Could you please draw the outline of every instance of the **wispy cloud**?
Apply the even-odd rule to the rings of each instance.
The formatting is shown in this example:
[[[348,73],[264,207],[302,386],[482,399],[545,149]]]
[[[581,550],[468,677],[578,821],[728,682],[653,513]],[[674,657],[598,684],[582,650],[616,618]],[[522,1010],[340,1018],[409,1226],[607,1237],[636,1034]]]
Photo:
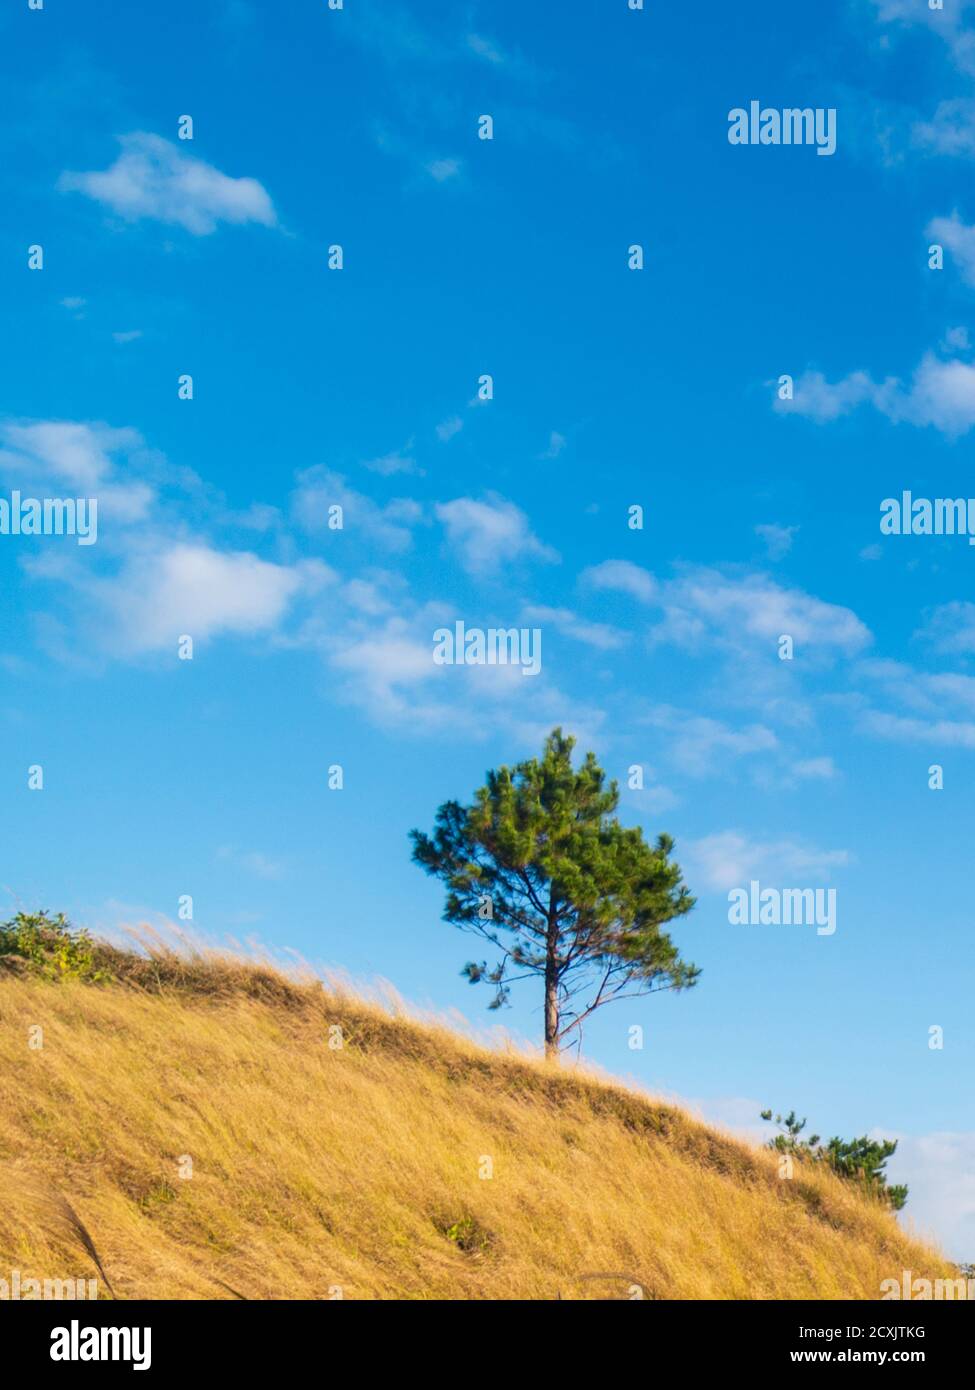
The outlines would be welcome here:
[[[281,879],[284,873],[284,865],[261,851],[240,851],[233,846],[224,845],[217,849],[217,858],[230,863],[234,866],[265,880],[274,881]]]
[[[794,536],[799,531],[799,526],[783,526],[774,523],[758,524],[754,529],[756,533],[764,543],[770,559],[779,559],[789,552],[792,546]]]
[[[828,781],[836,778],[837,772],[832,758],[827,755],[815,758],[800,760],[793,764],[792,771],[795,776],[801,780],[823,780]]]
[[[499,45],[494,41],[476,33],[470,33],[467,37],[467,44],[470,50],[479,57],[494,65],[501,65],[504,61],[504,55]]]
[[[352,488],[343,476],[321,465],[298,472],[297,485],[291,497],[291,513],[298,524],[309,534],[328,534],[330,508],[341,507],[342,532],[368,544],[374,542],[383,548],[393,551],[405,551],[412,543],[412,531],[422,518],[422,508],[412,499],[395,499],[383,505],[378,504],[366,495]]]
[[[552,460],[558,458],[561,454],[567,442],[566,437],[557,431],[552,431],[550,435],[549,443],[547,447],[539,456],[542,460]]]
[[[327,664],[341,680],[340,695],[379,725],[391,727],[408,736],[481,740],[501,729],[510,745],[527,750],[536,747],[553,724],[559,723],[591,741],[597,737],[605,721],[605,713],[595,705],[567,696],[546,674],[541,682],[525,681],[517,667],[509,665],[438,665],[433,662],[433,633],[448,617],[443,605],[403,603],[403,611],[384,616],[381,621],[328,622],[315,639]]]
[[[550,563],[558,560],[558,554],[535,535],[525,514],[514,504],[493,493],[481,500],[463,497],[435,506],[436,516],[446,529],[448,541],[463,568],[475,575],[493,574],[512,562],[522,560],[537,560]]]
[[[774,644],[782,634],[790,635],[798,646],[835,650],[846,653],[857,652],[871,641],[869,630],[849,608],[824,601],[800,589],[784,587],[763,574],[727,575],[715,570],[693,569],[668,585],[666,604],[669,615],[686,613],[700,620],[716,635],[737,644],[745,639]],[[670,636],[670,628],[665,621],[662,639]]]
[[[956,600],[933,608],[926,616],[926,621],[916,635],[929,642],[936,651],[944,653],[971,655],[975,654],[975,604],[966,600]]]
[[[871,685],[884,691],[886,695],[902,705],[916,711],[933,715],[941,715],[961,712],[975,716],[975,677],[960,672],[940,672],[920,670],[906,663],[893,660],[876,659],[857,663],[856,674]]]
[[[667,706],[659,706],[646,716],[646,722],[666,732],[668,736],[668,756],[681,771],[692,777],[710,776],[735,760],[753,755],[772,755],[779,749],[779,742],[774,732],[764,725],[754,724],[736,729],[718,719],[692,714]]]
[[[457,177],[461,173],[462,162],[458,157],[442,157],[427,161],[426,170],[435,182],[442,183]]]
[[[835,870],[849,865],[853,857],[846,849],[825,850],[792,836],[756,838],[741,830],[729,829],[685,844],[681,852],[691,870],[697,873],[710,890],[726,892],[756,879],[770,886],[804,886],[813,881],[827,881]]]
[[[975,678],[962,673],[921,671],[905,663],[889,660],[860,662],[856,671],[866,683],[885,697],[888,703],[901,709],[879,709],[871,702],[858,711],[859,730],[889,741],[924,744],[935,749],[940,746],[975,748]]]
[[[785,587],[764,574],[730,574],[702,567],[690,567],[671,580],[659,581],[648,571],[627,561],[609,561],[582,572],[582,585],[605,590],[617,590],[664,611],[662,620],[651,630],[651,640],[695,649],[703,642],[721,642],[735,646],[757,640],[771,645],[782,635],[790,635],[796,644],[851,653],[859,650],[871,641],[869,630],[850,609],[824,601],[801,590]]]
[[[67,421],[36,421],[24,423],[11,421],[0,423],[0,474],[14,486],[35,488],[40,495],[59,495],[58,488],[69,488],[75,496],[97,497],[100,514],[124,524],[146,517],[158,494],[154,485],[140,477],[135,457],[144,451],[144,441],[135,429],[113,429],[105,424]]]
[[[972,0],[949,0],[944,7],[933,8],[924,0],[872,0],[878,22],[903,30],[924,28],[946,44],[952,60],[959,69],[969,74],[975,74],[975,35],[966,24],[966,17],[975,7]]]
[[[944,246],[956,262],[962,279],[969,285],[975,285],[975,226],[964,224],[956,210],[949,217],[940,216],[931,220],[926,228],[925,234],[933,242]],[[967,338],[963,346],[968,347]]]
[[[416,474],[422,472],[419,468],[411,453],[413,442],[411,439],[402,449],[392,451],[382,456],[366,461],[364,465],[368,470],[383,476],[392,476],[398,474]]]
[[[628,634],[606,624],[588,621],[581,618],[571,610],[537,605],[527,605],[522,614],[528,623],[549,624],[557,631],[594,648],[607,651],[619,648],[628,640]]]
[[[915,122],[911,131],[911,142],[928,152],[948,156],[967,158],[975,154],[975,100],[966,97],[941,100],[930,119]]]
[[[850,609],[817,598],[801,589],[786,588],[765,574],[727,574],[702,567],[689,567],[672,580],[662,581],[629,560],[608,560],[580,574],[580,587],[619,592],[662,611],[662,618],[650,631],[651,642],[699,649],[706,642],[711,649],[734,648],[757,641],[770,646],[786,634],[798,645],[847,653],[858,652],[872,640],[868,629]]]
[[[876,710],[864,711],[860,721],[860,729],[881,738],[896,742],[918,743],[935,749],[941,746],[950,747],[975,748],[975,722],[940,719],[924,720]]]
[[[464,422],[460,416],[454,415],[439,423],[436,427],[436,434],[439,440],[443,443],[447,442],[463,429]]]

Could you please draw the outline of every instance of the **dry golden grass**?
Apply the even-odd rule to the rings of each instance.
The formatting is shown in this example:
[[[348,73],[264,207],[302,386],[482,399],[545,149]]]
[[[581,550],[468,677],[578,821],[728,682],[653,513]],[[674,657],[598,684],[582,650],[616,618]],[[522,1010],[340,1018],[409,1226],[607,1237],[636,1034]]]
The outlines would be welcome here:
[[[455,1034],[264,968],[207,957],[184,960],[159,952],[154,962],[111,952],[115,984],[45,983],[10,970],[0,976],[0,1277],[95,1277],[75,1224],[47,1193],[66,1198],[93,1240],[118,1298],[304,1298],[529,1299],[625,1297],[631,1281],[655,1298],[877,1298],[884,1277],[952,1277],[953,1269],[935,1250],[906,1238],[889,1213],[825,1171],[798,1170],[793,1181],[779,1181],[774,1157],[706,1127],[669,1104],[516,1054],[487,1051]],[[329,1027],[340,1025],[345,1046],[329,1048]],[[29,1029],[43,1028],[43,1047],[28,1048]],[[615,1282],[582,1278],[603,1272],[627,1276]],[[178,1176],[188,1154],[193,1177]]]

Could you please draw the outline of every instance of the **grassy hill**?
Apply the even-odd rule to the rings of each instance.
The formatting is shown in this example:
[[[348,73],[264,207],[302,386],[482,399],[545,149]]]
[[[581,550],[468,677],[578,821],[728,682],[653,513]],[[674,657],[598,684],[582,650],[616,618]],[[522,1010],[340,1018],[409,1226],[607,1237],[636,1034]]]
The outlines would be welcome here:
[[[706,1127],[667,1103],[514,1053],[488,1051],[445,1029],[427,1026],[343,994],[231,959],[157,954],[154,961],[100,947],[96,962],[113,976],[99,983],[39,978],[19,960],[0,956],[0,1276],[91,1277],[96,1273],[63,1198],[90,1234],[116,1295],[122,1298],[330,1298],[544,1299],[625,1297],[632,1282],[653,1298],[878,1298],[881,1280],[911,1269],[917,1277],[951,1277],[954,1271],[934,1250],[905,1238],[891,1214],[828,1172],[800,1168],[791,1182],[778,1179],[775,1157]]]

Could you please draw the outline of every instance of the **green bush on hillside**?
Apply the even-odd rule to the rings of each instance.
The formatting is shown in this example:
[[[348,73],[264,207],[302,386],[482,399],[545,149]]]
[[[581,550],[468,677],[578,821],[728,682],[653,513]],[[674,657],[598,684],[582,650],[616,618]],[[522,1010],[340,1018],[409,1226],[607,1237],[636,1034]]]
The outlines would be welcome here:
[[[820,1135],[812,1135],[807,1139],[799,1137],[806,1124],[805,1118],[800,1121],[793,1109],[787,1116],[775,1115],[774,1121],[781,1131],[766,1146],[775,1151],[793,1155],[801,1159],[828,1164],[839,1176],[861,1184],[890,1205],[895,1211],[904,1208],[908,1194],[908,1186],[888,1184],[885,1169],[886,1162],[896,1151],[897,1141],[884,1140],[876,1141],[864,1136],[850,1140],[832,1137],[826,1145],[820,1144]],[[760,1113],[762,1120],[773,1121],[772,1112],[770,1108]]]
[[[36,913],[19,912],[10,920],[0,925],[0,963],[22,968],[45,979],[56,980],[75,978],[96,982],[109,978],[108,973],[99,967],[95,944],[87,931],[72,929],[62,912],[53,917],[43,910]]]

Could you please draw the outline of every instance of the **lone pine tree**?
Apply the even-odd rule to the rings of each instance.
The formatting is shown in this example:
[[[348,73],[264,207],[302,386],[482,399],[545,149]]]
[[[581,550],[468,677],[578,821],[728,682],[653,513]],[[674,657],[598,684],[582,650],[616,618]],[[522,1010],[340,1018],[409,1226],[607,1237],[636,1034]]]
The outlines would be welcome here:
[[[670,859],[674,841],[662,833],[651,847],[639,827],[623,827],[614,816],[619,800],[617,782],[608,782],[591,751],[576,771],[571,757],[575,741],[556,728],[546,739],[543,756],[490,772],[470,807],[448,800],[438,810],[432,835],[412,830],[413,861],[447,885],[444,920],[484,938],[502,953],[495,964],[469,962],[462,971],[471,983],[486,982],[494,987],[493,1009],[507,1003],[511,984],[535,976],[544,981],[544,1039],[547,1056],[556,1055],[568,1042],[580,1040],[583,1021],[606,1003],[670,989],[683,990],[696,984],[700,969],[684,961],[662,925],[687,913],[694,905],[679,866]]]

